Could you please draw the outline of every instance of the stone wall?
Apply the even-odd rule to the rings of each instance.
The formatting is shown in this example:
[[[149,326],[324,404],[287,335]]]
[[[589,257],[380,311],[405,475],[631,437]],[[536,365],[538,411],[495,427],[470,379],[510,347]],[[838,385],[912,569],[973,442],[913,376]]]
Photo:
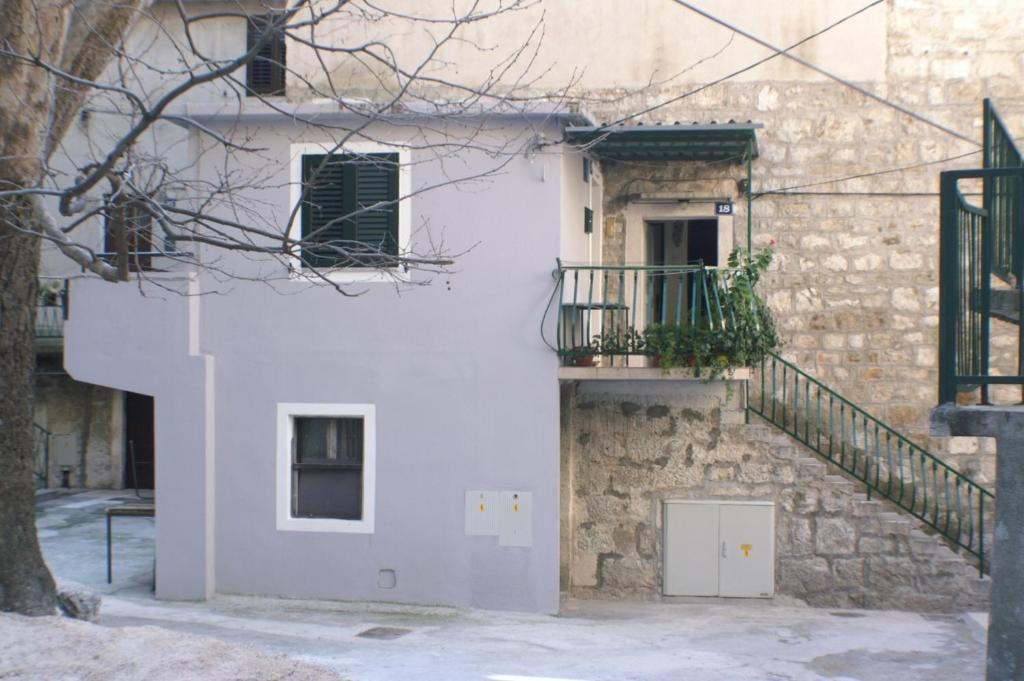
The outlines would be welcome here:
[[[817,606],[887,608],[947,612],[985,606],[989,580],[978,580],[976,570],[945,545],[916,529],[913,519],[859,493],[854,485],[809,452],[762,424],[745,425],[742,381],[704,383],[694,380],[650,380],[646,381],[583,381],[563,386],[563,503],[569,514],[563,513],[563,588],[577,597],[654,599],[661,594],[662,544],[662,503],[667,499],[738,500],[774,501],[776,505],[776,593],[797,597]]]
[[[890,424],[929,446],[962,470],[990,484],[993,480],[992,445],[975,439],[928,440],[928,415],[936,400],[938,297],[938,172],[948,169],[981,166],[978,146],[909,117],[835,82],[726,81],[645,115],[643,122],[752,120],[765,125],[758,133],[760,156],[754,163],[753,231],[755,248],[775,244],[776,263],[761,286],[780,320],[785,356]],[[886,3],[887,45],[865,45],[863,49],[887,51],[885,81],[858,84],[981,143],[981,99],[992,97],[1013,133],[1024,136],[1024,35],[1007,29],[1007,16],[1019,16],[1020,6],[1007,0],[989,0],[967,11],[963,2],[898,0]],[[623,262],[625,231],[643,227],[624,223],[628,196],[644,192],[688,197],[731,196],[736,199],[735,243],[746,241],[746,199],[736,188],[747,169],[741,164],[603,163],[606,261]],[[593,105],[598,120],[611,121],[704,84],[692,83],[618,99],[614,105]],[[1015,369],[1014,329],[1002,327],[996,333],[998,361],[1004,368]],[[1018,390],[1005,399],[1020,400]]]
[[[61,486],[61,464],[72,466],[70,481],[71,487],[108,488],[121,488],[123,484],[123,403],[120,391],[75,381],[64,372],[37,375],[35,387],[35,422],[51,431],[49,478],[51,488]]]

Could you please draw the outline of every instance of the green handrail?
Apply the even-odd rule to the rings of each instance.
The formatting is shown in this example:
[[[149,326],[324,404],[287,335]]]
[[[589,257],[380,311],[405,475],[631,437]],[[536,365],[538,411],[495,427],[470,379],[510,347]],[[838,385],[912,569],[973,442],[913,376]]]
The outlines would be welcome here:
[[[988,405],[988,386],[995,384],[1024,384],[1024,365],[1018,364],[1017,375],[992,375],[990,371],[991,320],[993,316],[993,277],[1001,277],[995,264],[996,239],[993,234],[996,224],[988,210],[971,205],[960,190],[959,183],[964,180],[982,180],[987,188],[1005,180],[1004,187],[1015,188],[1008,196],[1009,203],[1020,207],[1024,201],[1024,168],[989,168],[940,172],[940,206],[939,403],[954,403],[958,392],[981,388],[980,403]],[[1024,296],[1018,295],[1024,277],[1016,276],[1019,305],[1024,305]],[[1024,344],[1018,323],[1018,346]],[[1024,226],[1017,222],[1015,229],[1020,232]],[[992,203],[986,196],[985,203]]]
[[[37,488],[45,488],[49,487],[49,469],[50,441],[52,434],[49,430],[37,423],[33,422],[33,433],[35,441],[36,455],[36,461],[34,474],[36,479]]]
[[[996,176],[984,178],[984,209],[991,222],[991,249],[988,254],[991,261],[990,272],[1010,284],[1020,284],[1024,270],[1024,236],[1021,232],[1022,209],[1021,200],[1021,186],[1018,178],[1013,176]],[[985,98],[983,105],[983,168],[1024,168],[1024,158],[991,101]]]
[[[891,427],[777,354],[771,352],[760,367],[760,377],[752,381],[748,409],[794,438],[865,485],[869,498],[874,495],[884,498],[925,523],[951,543],[977,558],[981,575],[988,571],[985,545],[988,522],[994,517],[994,495]]]

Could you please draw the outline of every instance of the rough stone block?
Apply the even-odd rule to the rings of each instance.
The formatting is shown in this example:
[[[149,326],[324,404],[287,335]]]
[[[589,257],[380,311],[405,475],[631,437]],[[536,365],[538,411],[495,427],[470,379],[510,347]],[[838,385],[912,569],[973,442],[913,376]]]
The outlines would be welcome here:
[[[832,583],[832,579],[827,560],[820,558],[784,558],[780,560],[780,568],[779,585],[782,592],[799,596],[819,592],[824,592],[830,590]]]
[[[767,464],[763,464],[746,463],[740,465],[739,478],[740,482],[759,483],[766,483],[772,481],[773,477],[773,467]]]
[[[791,556],[811,555],[814,551],[814,539],[811,519],[784,514],[779,518],[779,552],[784,555]]]
[[[819,495],[821,510],[826,513],[847,513],[850,505],[850,494],[845,490],[841,488],[826,488],[821,491]]]
[[[815,548],[818,553],[828,555],[849,555],[854,553],[856,544],[855,532],[851,523],[841,518],[818,518],[816,524]]]
[[[797,477],[796,469],[790,465],[778,465],[773,468],[774,472],[773,481],[780,484],[787,485],[791,485],[796,481]]]
[[[895,543],[893,539],[888,537],[874,536],[865,535],[860,537],[857,542],[857,549],[859,554],[892,554],[895,550]]]
[[[81,584],[75,582],[61,580],[58,585],[57,590],[58,605],[61,611],[67,617],[93,622],[99,622],[101,599],[100,595]]]
[[[578,553],[574,558],[570,571],[570,578],[573,587],[593,587],[597,585],[597,554],[591,553]]]
[[[817,490],[813,488],[793,487],[781,491],[778,496],[778,502],[784,511],[799,514],[808,514],[813,513],[817,509],[818,495]]]
[[[852,558],[850,559],[835,559],[832,566],[834,583],[837,588],[862,587],[865,582],[865,562],[863,558]]]
[[[868,583],[876,593],[883,593],[887,590],[894,590],[900,587],[913,587],[915,583],[915,576],[912,562],[904,558],[885,556],[872,556],[867,559],[868,572]]]

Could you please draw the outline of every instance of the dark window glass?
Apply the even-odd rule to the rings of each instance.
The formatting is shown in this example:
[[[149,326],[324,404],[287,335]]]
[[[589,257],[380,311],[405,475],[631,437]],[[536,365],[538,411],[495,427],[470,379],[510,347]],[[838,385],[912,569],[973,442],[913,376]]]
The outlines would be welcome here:
[[[294,417],[293,437],[292,490],[294,517],[358,520],[362,519],[364,423],[362,417]]]

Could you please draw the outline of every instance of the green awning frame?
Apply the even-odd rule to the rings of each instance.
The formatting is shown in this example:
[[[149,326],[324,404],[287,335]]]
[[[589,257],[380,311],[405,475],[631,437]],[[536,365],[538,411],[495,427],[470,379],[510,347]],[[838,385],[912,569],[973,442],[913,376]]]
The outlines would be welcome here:
[[[603,127],[599,126],[571,127],[566,129],[567,141],[602,159],[617,161],[726,161],[732,159],[738,164],[758,157],[756,131],[763,124],[747,123],[725,123],[721,124],[695,124],[647,125]]]

